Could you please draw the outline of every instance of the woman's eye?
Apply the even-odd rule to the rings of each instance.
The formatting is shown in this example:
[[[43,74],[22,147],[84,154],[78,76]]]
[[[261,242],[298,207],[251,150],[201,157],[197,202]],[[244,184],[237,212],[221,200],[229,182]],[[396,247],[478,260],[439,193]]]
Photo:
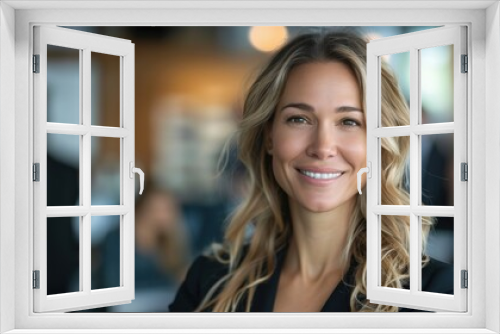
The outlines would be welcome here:
[[[299,116],[292,116],[287,119],[287,122],[293,124],[305,124],[307,123],[307,119],[303,117]]]
[[[357,126],[361,125],[356,121],[351,119],[345,119],[343,120],[342,121],[342,125],[350,127]]]

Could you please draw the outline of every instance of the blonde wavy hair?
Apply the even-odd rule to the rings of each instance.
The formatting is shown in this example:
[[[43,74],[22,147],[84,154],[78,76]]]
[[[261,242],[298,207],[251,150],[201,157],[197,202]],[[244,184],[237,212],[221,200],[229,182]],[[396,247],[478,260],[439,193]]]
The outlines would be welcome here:
[[[211,255],[218,261],[228,266],[228,273],[213,285],[196,311],[234,312],[240,304],[249,312],[257,286],[270,278],[277,267],[275,254],[285,247],[292,233],[290,221],[287,196],[275,180],[272,168],[271,157],[266,151],[267,130],[272,120],[290,71],[299,65],[316,62],[341,62],[350,68],[358,83],[364,111],[366,108],[365,96],[366,76],[366,50],[367,40],[351,32],[326,32],[301,35],[290,41],[273,56],[251,86],[244,102],[243,117],[239,126],[238,137],[239,158],[246,166],[249,178],[247,197],[233,214],[226,229],[224,244],[213,246]],[[344,261],[355,259],[357,263],[354,274],[355,280],[350,299],[350,311],[375,312],[397,312],[399,307],[371,304],[366,299],[366,186],[362,195],[357,197],[354,211],[351,218],[347,244],[343,256]],[[401,288],[409,281],[410,220],[407,216],[382,216],[381,248],[382,262],[382,286]],[[409,195],[404,186],[405,162],[409,147],[409,137],[392,137],[382,139],[382,168],[381,183],[382,205],[409,205]],[[386,63],[382,63],[381,81],[382,87],[382,126],[409,125],[409,111],[396,79]],[[431,217],[422,217],[424,250],[429,229],[432,225]],[[248,229],[251,224],[254,233],[247,239]],[[427,264],[428,256],[422,256],[423,265]]]

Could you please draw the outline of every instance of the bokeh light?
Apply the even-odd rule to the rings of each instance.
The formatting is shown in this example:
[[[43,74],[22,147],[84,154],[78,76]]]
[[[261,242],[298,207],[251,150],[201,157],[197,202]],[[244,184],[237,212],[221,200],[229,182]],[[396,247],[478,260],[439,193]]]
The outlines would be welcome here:
[[[253,46],[258,50],[264,52],[270,52],[278,48],[283,45],[286,41],[288,37],[288,32],[286,27],[280,26],[255,26],[250,29],[249,36],[250,41]]]

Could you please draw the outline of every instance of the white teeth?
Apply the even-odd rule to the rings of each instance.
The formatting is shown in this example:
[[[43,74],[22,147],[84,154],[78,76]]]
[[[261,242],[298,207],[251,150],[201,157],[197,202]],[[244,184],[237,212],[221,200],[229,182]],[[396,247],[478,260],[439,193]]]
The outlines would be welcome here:
[[[304,170],[299,170],[301,173],[312,178],[317,179],[330,179],[337,178],[342,175],[342,172],[336,173],[317,173]]]

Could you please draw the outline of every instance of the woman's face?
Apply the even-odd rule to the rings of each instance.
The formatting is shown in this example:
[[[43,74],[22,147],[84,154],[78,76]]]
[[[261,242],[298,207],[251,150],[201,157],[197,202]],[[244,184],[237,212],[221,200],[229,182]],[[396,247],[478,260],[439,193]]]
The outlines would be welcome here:
[[[291,71],[275,113],[268,139],[268,153],[272,155],[272,162],[275,178],[283,190],[288,194],[290,205],[297,205],[311,212],[329,212],[346,205],[350,205],[357,194],[357,172],[366,165],[366,128],[360,93],[356,79],[346,65],[338,62],[324,62],[300,65]]]

